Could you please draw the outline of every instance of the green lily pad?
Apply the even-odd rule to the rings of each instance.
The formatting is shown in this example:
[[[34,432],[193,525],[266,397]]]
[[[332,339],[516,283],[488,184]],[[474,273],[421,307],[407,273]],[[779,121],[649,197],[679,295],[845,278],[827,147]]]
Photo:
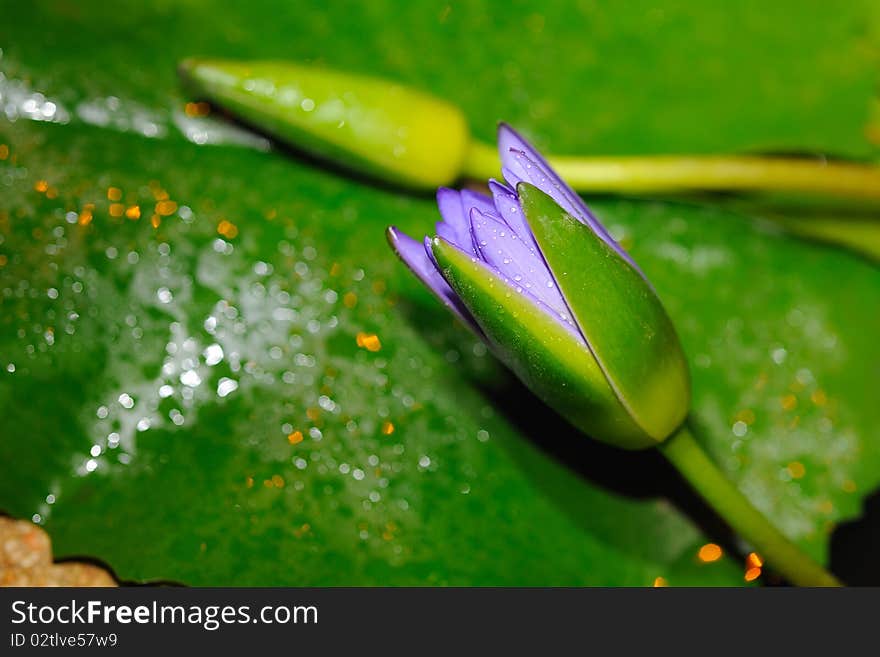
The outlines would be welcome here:
[[[53,537],[56,555],[100,557],[125,580],[169,579],[192,584],[636,584],[742,584],[742,567],[731,558],[704,565],[695,556],[700,545],[719,536],[700,530],[682,509],[693,509],[659,455],[621,453],[585,440],[534,399],[424,292],[387,249],[382,231],[389,222],[415,234],[429,231],[437,213],[431,201],[372,186],[265,148],[265,141],[184,108],[173,65],[189,54],[309,59],[420,84],[462,105],[479,136],[488,137],[501,116],[563,150],[814,148],[855,155],[871,151],[862,131],[875,75],[863,4],[829,9],[780,36],[766,14],[738,22],[736,58],[721,37],[732,19],[712,10],[550,12],[510,11],[493,15],[462,9],[273,8],[270,34],[254,20],[260,3],[217,8],[192,2],[110,13],[98,3],[50,4],[4,11],[3,97],[52,101],[46,121],[0,121],[0,239],[0,458],[0,510],[41,521]],[[695,414],[708,448],[743,491],[793,538],[824,561],[833,523],[858,515],[862,498],[880,483],[878,413],[869,382],[878,365],[880,272],[847,253],[786,239],[756,220],[696,205],[608,199],[593,203],[599,215],[634,255],[659,292],[681,336],[693,373]],[[686,62],[682,41],[701,54],[686,80],[672,74]],[[548,71],[553,54],[566,54]]]

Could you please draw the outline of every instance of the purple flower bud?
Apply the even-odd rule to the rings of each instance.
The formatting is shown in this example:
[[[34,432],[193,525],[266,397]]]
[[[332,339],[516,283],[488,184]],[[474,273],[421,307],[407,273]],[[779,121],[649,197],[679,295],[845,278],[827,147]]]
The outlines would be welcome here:
[[[432,292],[492,347],[494,352],[537,394],[577,426],[600,439],[631,449],[652,446],[666,439],[683,421],[689,405],[689,383],[687,369],[677,336],[655,292],[632,258],[618,245],[580,199],[525,140],[507,125],[500,125],[498,141],[505,182],[489,181],[490,196],[468,190],[439,189],[437,198],[442,220],[436,226],[436,237],[419,242],[389,227],[388,238],[395,251]]]

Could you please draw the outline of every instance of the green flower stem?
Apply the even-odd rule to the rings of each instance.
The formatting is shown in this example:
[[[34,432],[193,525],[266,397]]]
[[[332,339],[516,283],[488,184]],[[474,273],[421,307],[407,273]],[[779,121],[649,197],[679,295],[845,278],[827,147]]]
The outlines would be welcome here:
[[[746,192],[794,192],[880,202],[880,166],[793,158],[748,156],[657,155],[653,156],[612,156],[600,157],[550,156],[548,160],[560,176],[579,192],[622,193],[717,191]],[[493,147],[474,141],[470,146],[464,166],[464,176],[483,180],[498,175],[498,158]]]
[[[496,146],[484,143],[472,138],[465,155],[465,160],[462,167],[461,177],[479,180],[484,182],[490,178],[500,179],[501,172],[498,151]]]
[[[658,447],[667,458],[727,523],[752,545],[758,554],[791,583],[800,586],[823,587],[842,586],[842,583],[777,530],[742,494],[719,469],[695,439],[685,423],[677,433]]]

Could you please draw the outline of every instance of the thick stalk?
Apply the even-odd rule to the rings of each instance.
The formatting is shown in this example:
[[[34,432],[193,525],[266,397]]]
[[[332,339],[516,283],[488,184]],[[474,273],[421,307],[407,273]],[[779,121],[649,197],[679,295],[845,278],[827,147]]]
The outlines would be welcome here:
[[[549,156],[548,160],[562,178],[579,192],[618,193],[640,193],[714,191],[745,192],[791,192],[859,200],[880,201],[880,166],[811,159],[729,155],[657,155],[653,156]],[[464,165],[464,176],[482,180],[499,175],[498,157],[493,147],[474,141]]]
[[[659,449],[693,487],[738,534],[749,542],[763,559],[791,583],[799,586],[820,587],[842,586],[841,582],[776,529],[742,494],[719,469],[693,437],[685,424],[676,434],[660,445]]]

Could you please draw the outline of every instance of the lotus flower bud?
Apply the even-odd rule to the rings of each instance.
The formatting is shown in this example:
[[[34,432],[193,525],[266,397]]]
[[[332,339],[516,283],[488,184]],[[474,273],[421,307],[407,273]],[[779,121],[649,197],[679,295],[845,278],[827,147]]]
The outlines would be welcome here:
[[[437,199],[443,220],[437,226],[437,236],[420,243],[390,227],[389,239],[396,252],[449,308],[489,344],[495,354],[539,397],[577,427],[593,437],[624,448],[636,449],[656,446],[675,432],[689,411],[690,394],[688,369],[677,334],[657,295],[635,262],[610,236],[575,193],[553,171],[543,158],[512,129],[502,124],[498,132],[504,182],[490,180],[491,197],[471,191],[439,190]]]
[[[283,62],[242,62],[189,58],[179,65],[179,72],[194,94],[226,109],[243,121],[298,149],[351,170],[410,187],[432,189],[452,182],[459,176],[470,142],[470,135],[464,115],[457,107],[432,96],[386,80]]]

